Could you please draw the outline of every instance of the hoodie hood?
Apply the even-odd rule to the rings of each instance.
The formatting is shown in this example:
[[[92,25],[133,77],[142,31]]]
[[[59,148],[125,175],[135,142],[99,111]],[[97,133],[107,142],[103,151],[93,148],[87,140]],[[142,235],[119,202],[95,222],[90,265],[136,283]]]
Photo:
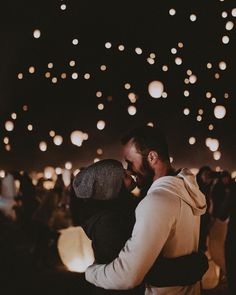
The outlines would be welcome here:
[[[184,168],[175,176],[165,176],[160,178],[155,181],[149,190],[148,193],[155,189],[159,189],[166,193],[174,195],[180,198],[191,207],[194,215],[202,215],[206,212],[206,208],[207,208],[205,195],[201,192],[197,183],[195,175],[188,169]]]

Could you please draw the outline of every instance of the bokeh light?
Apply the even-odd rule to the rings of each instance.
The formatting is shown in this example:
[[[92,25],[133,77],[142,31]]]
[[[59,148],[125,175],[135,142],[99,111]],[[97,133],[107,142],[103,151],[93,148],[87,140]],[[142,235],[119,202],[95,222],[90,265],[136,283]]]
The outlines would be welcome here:
[[[154,98],[160,98],[164,90],[164,86],[162,82],[160,81],[153,81],[149,83],[148,88],[149,95]]]

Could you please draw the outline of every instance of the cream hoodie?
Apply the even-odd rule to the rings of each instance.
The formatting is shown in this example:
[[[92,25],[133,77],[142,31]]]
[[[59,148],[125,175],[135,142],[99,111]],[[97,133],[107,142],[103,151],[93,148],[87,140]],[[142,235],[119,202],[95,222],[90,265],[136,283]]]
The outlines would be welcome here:
[[[119,255],[114,261],[107,265],[92,265],[86,271],[86,279],[97,286],[107,289],[130,289],[140,284],[160,253],[166,257],[175,257],[188,254],[198,249],[200,221],[200,215],[204,214],[206,209],[206,204],[205,197],[200,191],[196,182],[195,176],[187,169],[183,169],[177,176],[165,176],[154,181],[148,192],[146,197],[140,202],[136,209],[136,222],[131,237],[126,243]],[[161,295],[165,294],[172,295],[195,295],[200,294],[200,288],[199,283],[191,286],[179,287],[158,288],[146,285],[146,295],[155,294]]]

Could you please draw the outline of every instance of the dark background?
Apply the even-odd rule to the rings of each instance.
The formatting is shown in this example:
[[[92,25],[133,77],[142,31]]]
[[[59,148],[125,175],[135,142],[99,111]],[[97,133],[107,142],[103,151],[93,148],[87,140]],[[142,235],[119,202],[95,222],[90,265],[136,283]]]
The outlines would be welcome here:
[[[235,120],[236,108],[235,71],[236,25],[230,32],[224,28],[227,21],[236,21],[230,12],[236,5],[233,1],[126,1],[87,1],[73,0],[67,1],[53,0],[43,1],[29,0],[21,1],[3,1],[0,6],[0,169],[42,169],[45,165],[64,166],[65,161],[72,161],[74,169],[89,164],[97,157],[96,150],[101,147],[104,152],[100,158],[121,158],[119,139],[127,129],[150,122],[162,128],[167,135],[175,167],[198,167],[207,164],[213,167],[219,166],[223,169],[236,170],[235,154],[236,150]],[[148,92],[148,83],[153,80],[163,81],[168,98],[151,98]],[[222,156],[219,161],[214,161],[212,153],[204,144],[207,137],[219,138]],[[80,147],[73,146],[70,140],[71,132],[78,129],[88,133],[89,139]],[[136,103],[137,111],[136,116],[130,116],[126,108],[131,104],[128,98],[128,92],[135,92],[139,98]],[[226,107],[227,113],[223,120],[215,119],[213,109],[218,104]],[[6,132],[4,125],[14,111],[17,115],[14,131]],[[49,134],[50,129],[64,137],[62,146],[55,146]],[[198,77],[197,83],[185,85],[184,81],[188,68]],[[101,131],[96,128],[96,124],[99,119],[106,121],[106,128]],[[38,145],[42,140],[47,142],[48,148],[46,152],[40,152]],[[6,151],[3,139],[6,135],[10,138],[11,151]],[[152,52],[156,54],[155,65],[148,64],[147,59]],[[44,76],[47,71],[51,72],[51,77],[58,77],[56,85]],[[224,72],[218,68],[219,61],[227,62],[227,68]],[[198,122],[196,118],[200,108],[204,110],[202,122]],[[41,30],[41,36],[38,40],[32,36],[35,29]],[[206,96],[208,90],[217,101],[214,105]],[[223,44],[221,40],[223,35],[228,35],[230,39],[229,44]],[[183,63],[179,67],[175,63],[175,56],[181,56]],[[189,145],[188,140],[192,135],[197,139],[194,145]],[[106,108],[102,111],[97,110],[97,104],[103,102]],[[182,115],[185,107],[190,108],[190,116]],[[188,17],[193,13],[197,15],[197,21],[193,22]],[[34,66],[36,70],[34,74],[30,74],[28,70],[29,66]],[[142,48],[143,53],[138,56],[135,52],[136,47]],[[176,15],[170,16],[168,11],[173,7],[176,11]],[[75,81],[71,77],[72,72],[77,72],[79,76]],[[26,127],[31,123],[35,129],[30,133]],[[108,41],[112,43],[111,49],[106,49],[104,45]],[[86,81],[83,77],[85,73],[90,73],[91,78]],[[125,83],[131,83],[131,90],[124,89]],[[95,93],[100,90],[104,95],[98,99]],[[124,51],[117,50],[120,43],[126,47]],[[77,63],[75,67],[68,66],[71,59]],[[108,67],[106,71],[99,70],[102,63]],[[162,72],[162,65],[168,65],[168,72]],[[227,19],[220,16],[224,10],[228,13]],[[184,90],[189,90],[190,97],[183,96]],[[171,47],[178,50],[176,55],[171,54]],[[21,81],[17,77],[18,73],[23,73],[24,77]],[[78,45],[71,44],[74,38],[78,38]],[[64,72],[68,75],[64,80],[59,77]],[[209,123],[215,126],[213,131],[208,130]],[[53,69],[46,68],[49,62],[53,63]],[[212,62],[212,70],[206,67],[208,62]],[[23,105],[28,105],[28,112],[22,110]],[[66,10],[59,9],[62,4],[66,4]],[[184,44],[184,48],[178,48],[179,41]],[[215,73],[220,73],[220,79],[215,79]],[[230,98],[224,99],[224,93],[228,93]]]

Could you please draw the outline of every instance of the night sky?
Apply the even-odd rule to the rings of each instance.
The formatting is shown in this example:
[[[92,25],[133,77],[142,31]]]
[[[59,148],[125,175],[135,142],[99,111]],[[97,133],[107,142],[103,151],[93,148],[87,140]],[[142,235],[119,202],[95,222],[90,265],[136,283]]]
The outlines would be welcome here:
[[[31,0],[23,1],[15,0],[1,2],[0,13],[0,60],[0,169],[14,170],[18,169],[39,170],[47,166],[64,167],[65,162],[70,161],[75,169],[93,162],[94,158],[121,158],[120,138],[125,131],[136,126],[151,123],[162,128],[167,136],[174,167],[199,167],[206,164],[214,169],[218,166],[223,169],[236,170],[236,130],[235,126],[236,102],[235,76],[236,77],[236,1],[207,1],[203,0],[187,1],[113,1],[47,0],[41,1]],[[161,98],[152,98],[148,91],[148,84],[154,80],[161,81],[165,87]],[[205,141],[208,137],[219,140],[220,160],[214,160],[212,151],[206,146]],[[88,134],[88,139],[79,147],[72,144],[70,135],[76,129]],[[217,119],[214,115],[214,108],[218,105],[224,106],[227,112],[223,119]],[[48,133],[52,130],[63,137],[63,143],[57,147]],[[14,123],[14,131],[7,131],[4,124],[9,120]],[[127,110],[130,105],[136,106],[136,115],[129,115]],[[47,149],[44,153],[38,148],[41,141],[47,142]],[[106,124],[103,130],[96,129],[98,120],[103,120]],[[128,96],[131,92],[135,94],[136,102],[131,102]],[[189,142],[189,137],[194,137],[196,141],[192,146]],[[40,31],[40,38],[34,36],[35,29]],[[104,110],[98,110],[98,104],[104,104]],[[33,127],[32,132],[26,128],[30,123]],[[103,150],[103,155],[96,154],[99,148]],[[184,110],[189,108],[190,114],[184,115]],[[99,91],[103,93],[101,97],[95,96]],[[90,78],[86,80],[84,74],[90,74]],[[106,65],[106,70],[101,70],[102,65]],[[15,112],[17,119],[11,117]],[[212,123],[213,130],[208,129]]]

